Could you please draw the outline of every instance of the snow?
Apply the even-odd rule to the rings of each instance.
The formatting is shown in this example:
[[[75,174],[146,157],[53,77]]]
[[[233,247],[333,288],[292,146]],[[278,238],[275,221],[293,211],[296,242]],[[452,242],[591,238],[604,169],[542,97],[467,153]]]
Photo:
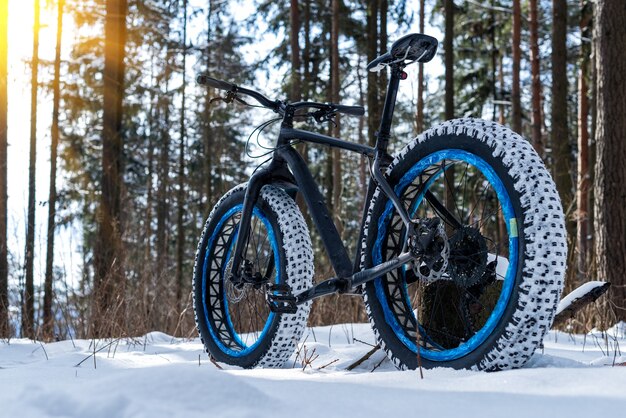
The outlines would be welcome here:
[[[604,286],[607,282],[599,281],[589,281],[575,289],[570,293],[566,296],[562,298],[557,307],[556,316],[568,307],[575,301],[579,299],[587,294],[596,288]]]
[[[225,366],[221,371],[208,360],[198,339],[184,340],[153,332],[142,338],[113,341],[95,341],[95,351],[105,347],[94,356],[94,342],[89,340],[66,341],[44,344],[23,339],[0,342],[0,416],[127,417],[183,416],[248,417],[274,416],[315,417],[375,417],[404,415],[426,417],[571,417],[622,416],[626,406],[626,367],[617,365],[626,361],[618,346],[626,346],[626,324],[620,323],[606,333],[593,332],[585,336],[552,331],[545,339],[545,349],[534,356],[525,368],[495,373],[463,371],[441,368],[424,371],[424,379],[420,380],[418,371],[397,372],[380,350],[351,372],[345,368],[370,350],[374,338],[368,324],[343,325],[308,329],[299,355],[318,356],[304,372],[301,361],[294,356],[283,370],[244,370]]]
[[[500,280],[504,280],[508,269],[509,263],[508,259],[502,256],[497,255],[492,253],[488,253],[487,263],[491,263],[492,261],[496,261],[496,279]]]

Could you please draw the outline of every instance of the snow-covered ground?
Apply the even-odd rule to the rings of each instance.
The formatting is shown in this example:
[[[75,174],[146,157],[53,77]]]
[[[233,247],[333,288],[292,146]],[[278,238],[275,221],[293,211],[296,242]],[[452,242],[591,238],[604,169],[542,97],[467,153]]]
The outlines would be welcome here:
[[[358,324],[309,329],[305,343],[307,356],[318,356],[305,371],[295,358],[282,370],[242,370],[226,367],[221,371],[207,359],[198,340],[186,341],[155,332],[133,341],[97,342],[95,349],[105,348],[94,356],[94,342],[85,340],[40,344],[25,339],[0,343],[0,416],[13,417],[168,417],[172,416],[249,417],[407,417],[623,417],[626,410],[626,367],[619,364],[626,362],[626,354],[619,351],[618,346],[626,347],[626,323],[610,330],[605,340],[600,333],[584,336],[553,332],[546,338],[544,352],[538,352],[524,369],[492,373],[440,369],[424,370],[423,381],[417,371],[402,372],[395,370],[380,350],[353,371],[346,371],[347,367],[370,350],[374,338],[367,324]]]

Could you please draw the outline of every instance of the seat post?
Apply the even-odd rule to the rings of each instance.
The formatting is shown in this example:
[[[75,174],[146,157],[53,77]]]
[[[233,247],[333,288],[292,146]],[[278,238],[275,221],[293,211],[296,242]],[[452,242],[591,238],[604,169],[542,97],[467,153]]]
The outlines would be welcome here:
[[[391,75],[388,84],[381,121],[379,129],[376,133],[376,147],[377,151],[386,152],[390,137],[391,126],[399,87],[399,83],[403,78],[403,67],[397,64],[391,66]]]

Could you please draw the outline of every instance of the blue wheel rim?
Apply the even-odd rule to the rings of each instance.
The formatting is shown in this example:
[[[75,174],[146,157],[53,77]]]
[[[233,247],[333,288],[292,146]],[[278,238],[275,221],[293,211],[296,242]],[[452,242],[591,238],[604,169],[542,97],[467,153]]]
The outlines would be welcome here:
[[[215,228],[207,243],[204,258],[202,277],[202,300],[207,327],[214,343],[226,354],[233,357],[242,357],[247,355],[257,348],[266,337],[273,322],[275,317],[275,313],[270,312],[265,322],[263,329],[254,343],[250,345],[245,344],[241,337],[236,331],[231,318],[228,306],[228,300],[225,289],[221,301],[223,305],[222,311],[224,315],[225,324],[230,334],[240,349],[236,350],[226,345],[219,337],[218,332],[214,327],[214,322],[210,316],[209,306],[207,302],[207,276],[209,268],[210,258],[217,238],[226,222],[231,218],[242,211],[243,205],[238,204],[227,211],[218,222]],[[253,216],[261,220],[268,234],[268,240],[274,255],[275,271],[276,272],[275,283],[280,283],[281,279],[280,256],[279,258],[278,243],[274,231],[270,222],[262,211],[256,207],[253,208]],[[233,251],[238,231],[236,226],[232,234],[231,242],[225,258],[222,264],[221,279],[223,283],[224,272]]]
[[[420,347],[420,355],[425,359],[438,362],[455,360],[472,352],[485,342],[492,333],[501,319],[511,297],[517,273],[519,241],[517,230],[517,221],[512,203],[504,185],[491,166],[478,156],[463,150],[455,149],[449,149],[436,152],[425,157],[416,163],[403,176],[394,189],[397,195],[401,196],[404,191],[426,168],[445,160],[454,160],[466,162],[478,169],[490,183],[497,195],[502,209],[508,234],[509,254],[509,263],[500,295],[491,313],[483,327],[474,334],[468,341],[461,343],[458,347],[439,351],[431,350]],[[382,278],[378,277],[374,282],[376,297],[380,302],[386,322],[400,341],[410,350],[417,353],[417,346],[415,340],[409,337],[398,321],[396,315],[391,309],[385,293]],[[372,252],[374,266],[383,262],[382,249],[387,231],[387,226],[393,215],[394,209],[392,203],[388,201],[382,214],[378,221],[378,232]],[[413,215],[419,206],[425,193],[435,179],[431,178],[430,183],[418,196],[411,210]],[[405,282],[403,291],[409,307],[408,295]],[[420,334],[428,339],[423,330],[420,326]],[[441,171],[438,176],[444,173]]]

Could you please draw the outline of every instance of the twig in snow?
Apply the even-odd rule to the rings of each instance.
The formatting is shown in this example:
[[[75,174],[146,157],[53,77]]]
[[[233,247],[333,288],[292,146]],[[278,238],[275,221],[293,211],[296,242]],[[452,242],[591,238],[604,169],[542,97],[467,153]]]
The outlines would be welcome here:
[[[308,339],[308,336],[310,335],[307,335],[302,343],[303,344],[297,345],[298,348],[296,352],[296,356],[293,363],[292,368],[295,368],[297,361],[300,357],[301,350],[302,350],[305,345],[304,345]]]
[[[47,352],[42,342],[40,340],[39,343],[45,355],[47,361],[48,359],[49,361],[49,356],[48,358]]]
[[[371,357],[374,353],[380,349],[380,345],[376,345],[367,353],[359,359],[347,367],[346,370],[350,371],[354,369],[360,365],[365,361]]]
[[[321,370],[337,362],[338,361],[340,360],[338,358],[322,366],[317,368],[317,370]]]
[[[116,352],[119,345],[119,340],[115,345],[113,351],[112,359],[113,358],[115,358]]]
[[[212,364],[214,364],[219,370],[223,370],[223,369],[211,355],[209,355],[209,358]]]
[[[356,338],[353,338],[353,342],[357,342],[367,345],[371,347],[375,347],[375,345],[373,344],[371,344]]]
[[[378,362],[370,372],[370,373],[375,371],[379,366],[380,368],[380,366],[387,357],[386,356],[382,358],[380,362]]]
[[[311,369],[312,367],[312,362],[316,360],[319,356],[319,355],[314,354],[316,353],[316,349],[315,348],[308,354],[307,348],[308,347],[304,346],[303,353],[303,365],[302,370],[304,371],[308,365]]]
[[[96,368],[96,361],[95,357],[96,353],[97,353],[109,347],[116,342],[120,340],[120,338],[118,338],[114,340],[105,345],[99,349],[96,350],[95,340],[93,346],[93,351],[90,355],[86,357],[74,366],[74,367],[78,367],[87,360],[92,357],[94,358],[94,368]]]
[[[346,324],[342,324],[342,330],[343,330],[348,344],[350,344],[350,337],[348,328]]]

